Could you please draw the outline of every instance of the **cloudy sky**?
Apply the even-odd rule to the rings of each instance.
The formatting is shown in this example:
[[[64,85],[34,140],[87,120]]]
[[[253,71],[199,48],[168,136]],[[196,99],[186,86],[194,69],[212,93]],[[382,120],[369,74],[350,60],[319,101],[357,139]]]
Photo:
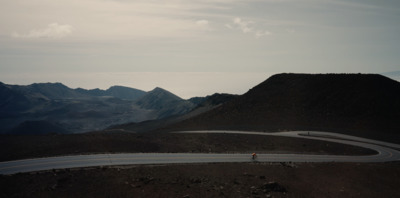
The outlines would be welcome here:
[[[0,0],[0,81],[10,84],[29,84],[35,82],[61,82],[73,88],[107,88],[112,85],[121,85],[133,87],[148,91],[157,86],[162,87],[184,98],[209,95],[215,92],[224,92],[241,94],[275,73],[289,72],[302,73],[381,73],[400,70],[400,1],[396,0]]]

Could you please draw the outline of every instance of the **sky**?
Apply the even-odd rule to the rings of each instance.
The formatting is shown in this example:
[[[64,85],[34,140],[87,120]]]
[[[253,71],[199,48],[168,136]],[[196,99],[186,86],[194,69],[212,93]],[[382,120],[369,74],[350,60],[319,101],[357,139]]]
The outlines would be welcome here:
[[[30,84],[36,82],[60,82],[72,88],[82,87],[88,89],[97,88],[106,89],[113,85],[122,85],[149,91],[156,87],[162,87],[184,98],[209,95],[216,92],[223,93],[242,94],[275,73],[382,73],[400,70],[400,1],[396,0],[143,0],[0,0],[0,81],[9,84]]]

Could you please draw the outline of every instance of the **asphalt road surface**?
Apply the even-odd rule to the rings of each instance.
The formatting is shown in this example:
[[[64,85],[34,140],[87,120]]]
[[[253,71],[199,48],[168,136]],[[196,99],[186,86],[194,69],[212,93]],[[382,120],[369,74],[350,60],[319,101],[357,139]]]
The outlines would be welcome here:
[[[0,162],[0,174],[9,174],[57,169],[85,167],[119,165],[150,164],[196,163],[236,162],[254,162],[251,158],[251,153],[241,154],[213,154],[209,153],[205,154],[183,153],[124,153],[120,154],[110,154],[80,155],[53,157],[32,159]],[[257,162],[377,162],[400,161],[400,152],[395,149],[400,149],[400,145],[378,141],[351,136],[333,133],[300,131],[273,133],[252,132],[230,131],[188,131],[178,133],[240,133],[258,135],[270,135],[314,139],[340,143],[363,147],[375,150],[379,153],[375,155],[359,156],[320,155],[292,154],[258,154]]]

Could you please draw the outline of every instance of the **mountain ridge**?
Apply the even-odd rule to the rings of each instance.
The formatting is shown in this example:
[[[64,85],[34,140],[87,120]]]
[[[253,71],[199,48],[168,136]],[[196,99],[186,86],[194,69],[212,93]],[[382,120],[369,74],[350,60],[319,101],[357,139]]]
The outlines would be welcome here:
[[[147,92],[132,88],[121,86],[113,86],[106,90],[96,89],[88,90],[80,88],[72,89],[60,83],[36,83],[24,86],[20,85],[8,85],[0,82],[0,133],[33,133],[26,130],[30,127],[39,133],[45,133],[52,129],[51,133],[59,129],[60,133],[78,133],[96,130],[101,130],[112,125],[164,118],[189,111],[195,106],[192,103],[188,102],[161,88],[157,88],[152,92]],[[157,108],[152,108],[136,104],[137,100],[155,92],[162,94],[157,97]],[[153,101],[145,101],[150,104]],[[155,99],[150,97],[148,100]]]
[[[180,115],[176,115],[165,118],[154,120],[150,120],[137,123],[127,123],[120,125],[113,126],[109,127],[106,131],[113,131],[117,130],[137,132],[140,133],[147,132],[173,124],[189,118],[210,110],[215,108],[226,102],[238,97],[237,95],[227,94],[221,94],[217,93],[204,97],[195,97],[188,100],[197,106],[185,114]]]
[[[147,93],[148,92],[146,92],[142,90],[118,85],[114,85],[105,90],[99,89],[97,89],[99,88],[86,90],[87,89],[80,88],[74,89],[80,93],[84,93],[93,96],[111,96],[122,99],[129,100],[136,100],[138,99]]]
[[[170,92],[166,90],[159,87],[157,87],[152,90],[137,100],[136,104],[142,108],[148,109],[159,110],[160,114],[157,119],[168,117],[168,115],[179,115],[184,114],[188,112],[196,106],[189,101],[185,100]]]

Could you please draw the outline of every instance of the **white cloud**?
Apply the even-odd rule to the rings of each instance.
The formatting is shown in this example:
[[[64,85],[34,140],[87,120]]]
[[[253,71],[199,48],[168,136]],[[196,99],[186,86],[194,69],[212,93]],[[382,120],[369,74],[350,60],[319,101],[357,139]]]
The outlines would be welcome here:
[[[71,33],[72,33],[73,29],[73,27],[72,26],[67,24],[63,25],[61,25],[57,23],[51,23],[45,28],[39,29],[35,29],[26,34],[13,33],[12,36],[16,38],[61,38],[66,36]]]
[[[272,33],[266,30],[261,30],[254,27],[255,23],[256,24],[254,21],[248,20],[242,20],[241,18],[237,17],[233,19],[233,24],[225,24],[225,28],[226,27],[229,29],[237,29],[241,31],[246,34],[247,33],[255,34],[253,35],[257,38],[259,38],[265,36],[267,36],[271,34]]]
[[[261,38],[259,37],[271,35],[271,32],[267,31],[257,31],[255,34],[256,38]]]
[[[233,29],[232,25],[229,24],[225,24],[225,28],[226,27],[229,29]]]
[[[196,24],[200,26],[208,26],[209,22],[210,21],[204,20],[199,20],[195,22],[197,23]]]
[[[252,24],[254,24],[254,22],[250,21],[242,21],[240,17],[239,19],[238,17],[233,19],[234,24],[238,26],[237,27],[244,33],[254,32],[252,31],[254,31],[252,27],[249,26]]]
[[[210,26],[210,24],[208,20],[197,20],[195,23],[198,29],[199,30],[204,32],[205,31],[210,31],[212,30]]]
[[[234,16],[230,13],[233,7],[237,6],[239,2],[244,2],[247,0],[195,0],[191,1],[183,0],[170,0],[166,1],[156,0],[136,0],[132,1],[120,0],[44,0],[27,1],[25,0],[14,0],[0,5],[0,35],[9,35],[14,32],[11,36],[17,38],[61,38],[69,35],[73,31],[73,38],[79,40],[95,40],[116,39],[120,40],[124,39],[161,38],[192,38],[201,35],[206,31],[214,30],[211,26]],[[48,18],[58,23],[53,26],[41,27],[32,26],[32,24],[39,24],[44,25],[48,24]],[[72,24],[74,29],[69,25],[61,25],[64,24]],[[65,31],[58,30],[64,26],[68,26],[61,29]]]

